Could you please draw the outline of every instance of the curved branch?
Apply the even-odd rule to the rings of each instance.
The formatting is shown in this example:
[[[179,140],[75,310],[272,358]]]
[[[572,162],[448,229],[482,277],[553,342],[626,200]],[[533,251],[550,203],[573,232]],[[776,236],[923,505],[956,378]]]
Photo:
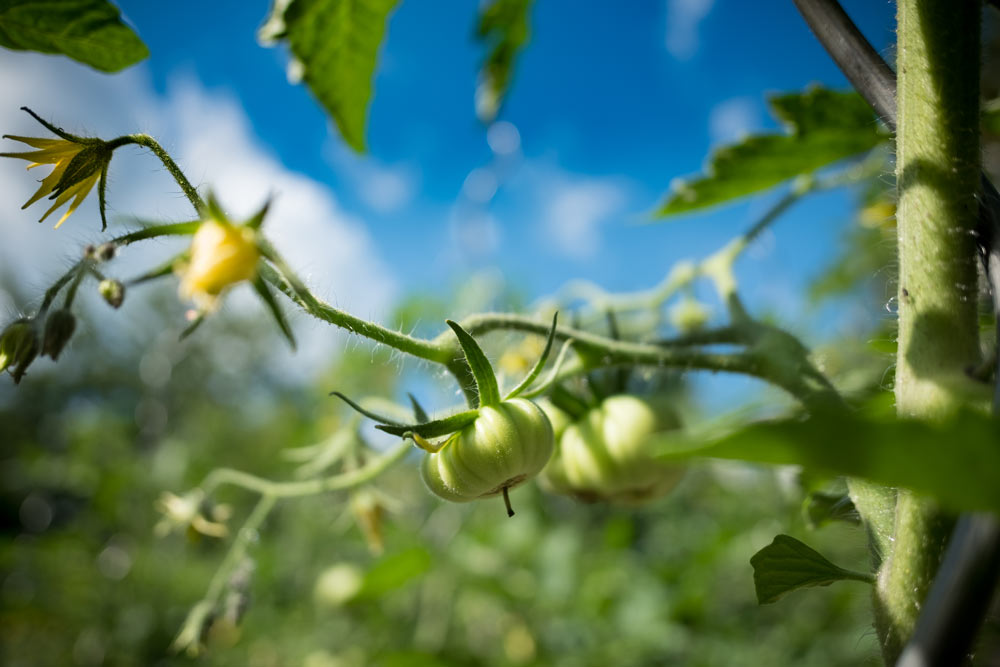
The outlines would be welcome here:
[[[896,122],[896,77],[893,71],[861,33],[836,0],[792,0],[816,37],[836,63],[848,80],[890,128],[894,130]]]

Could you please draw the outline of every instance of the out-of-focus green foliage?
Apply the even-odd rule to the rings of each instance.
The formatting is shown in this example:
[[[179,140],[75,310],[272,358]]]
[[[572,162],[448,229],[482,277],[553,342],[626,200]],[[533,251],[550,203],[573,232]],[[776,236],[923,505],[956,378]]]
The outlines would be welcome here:
[[[101,71],[116,72],[133,65],[149,56],[148,49],[139,37],[121,20],[118,8],[106,0],[0,0],[0,46],[17,50],[27,50],[53,54],[62,54]]]
[[[367,115],[378,52],[389,15],[399,0],[292,0],[288,2],[276,2],[268,22],[260,32],[263,41],[285,40],[301,71],[301,77],[335,122],[345,142],[358,152],[364,152]]]
[[[1000,487],[996,485],[995,471],[1000,468],[1000,452],[996,447],[1000,434],[997,423],[985,412],[966,410],[937,423],[924,421],[839,414],[835,417],[814,414],[807,419],[786,419],[752,424],[714,442],[687,449],[678,448],[674,441],[664,456],[670,459],[702,457],[742,460],[781,465],[799,465],[825,473],[865,478],[892,487],[904,487],[938,500],[945,506],[958,511],[1000,511]],[[987,387],[983,385],[983,403],[988,404]],[[952,443],[942,452],[941,442]]]
[[[525,486],[512,493],[518,515],[507,520],[501,501],[455,505],[436,500],[422,487],[414,459],[380,478],[376,485],[390,500],[383,528],[385,555],[373,556],[351,514],[346,492],[282,502],[268,520],[207,635],[205,665],[321,667],[375,665],[854,665],[877,661],[873,634],[866,626],[867,593],[862,586],[846,585],[791,596],[776,607],[758,608],[747,558],[779,532],[793,532],[845,567],[863,568],[867,555],[862,531],[839,523],[806,536],[799,509],[802,494],[782,475],[732,464],[695,466],[672,496],[642,508],[581,504]],[[155,501],[163,491],[184,492],[216,466],[231,466],[275,479],[295,476],[287,451],[322,440],[350,415],[348,408],[324,395],[333,386],[356,393],[391,395],[406,371],[385,352],[351,343],[317,388],[293,391],[275,383],[257,361],[284,344],[269,322],[256,327],[218,317],[181,345],[164,320],[148,319],[149,340],[127,354],[89,336],[86,320],[60,366],[40,366],[21,387],[0,389],[1,497],[5,538],[0,549],[0,642],[4,665],[185,665],[192,660],[166,652],[190,605],[200,598],[225,551],[226,541],[185,535],[155,536]],[[233,508],[232,531],[255,503],[251,494],[225,487],[216,500]]]
[[[481,10],[476,31],[477,38],[489,46],[489,52],[480,70],[480,86],[477,92],[477,113],[483,122],[492,122],[499,111],[512,79],[518,54],[530,38],[530,16],[533,0],[493,0]]]
[[[686,213],[721,204],[768,189],[797,176],[810,173],[833,163],[870,150],[888,138],[880,129],[867,103],[855,92],[839,92],[821,88],[815,88],[806,92],[775,96],[770,101],[773,114],[789,128],[788,134],[764,134],[749,136],[738,143],[718,149],[712,156],[705,176],[686,181],[677,181],[672,187],[672,193],[655,214],[660,217]]]

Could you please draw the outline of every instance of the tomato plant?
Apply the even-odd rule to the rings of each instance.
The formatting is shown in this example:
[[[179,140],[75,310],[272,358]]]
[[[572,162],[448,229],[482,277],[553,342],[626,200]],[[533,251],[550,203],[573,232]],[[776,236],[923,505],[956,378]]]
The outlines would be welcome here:
[[[704,174],[676,182],[653,215],[664,219],[780,188],[784,194],[741,234],[700,260],[679,262],[653,287],[615,293],[579,280],[536,306],[512,312],[447,312],[447,327],[428,332],[372,322],[324,301],[269,239],[269,203],[244,221],[231,221],[213,194],[198,189],[158,140],[136,132],[109,138],[73,134],[27,107],[45,137],[7,136],[34,149],[0,154],[49,170],[24,207],[52,199],[41,220],[67,204],[59,228],[96,189],[102,234],[107,226],[110,169],[126,146],[141,149],[159,161],[194,211],[184,222],[148,221],[87,246],[22,316],[12,317],[0,333],[0,366],[19,384],[30,384],[40,355],[65,363],[83,311],[76,296],[90,287],[116,310],[128,299],[149,299],[139,287],[178,278],[180,298],[196,304],[167,352],[139,364],[146,384],[163,387],[179,342],[218,314],[231,286],[247,282],[289,345],[297,344],[289,307],[400,356],[437,368],[465,402],[431,417],[412,394],[409,407],[397,404],[390,357],[357,374],[374,381],[333,391],[360,415],[324,422],[321,442],[287,451],[298,467],[291,477],[209,465],[206,475],[186,492],[162,490],[156,533],[183,532],[193,539],[225,540],[226,550],[200,599],[191,606],[170,646],[195,655],[211,644],[236,644],[247,609],[258,533],[279,504],[343,492],[372,554],[382,554],[383,526],[397,501],[375,483],[392,478],[408,494],[417,475],[441,500],[484,503],[501,494],[513,518],[509,491],[540,475],[544,488],[584,500],[640,503],[683,491],[682,474],[716,458],[797,467],[810,523],[844,521],[864,528],[871,563],[845,568],[798,539],[782,533],[750,557],[758,601],[771,604],[794,590],[845,581],[872,587],[873,625],[885,664],[958,664],[969,659],[1000,571],[1000,524],[997,347],[1000,282],[1000,198],[983,168],[980,126],[995,123],[996,104],[983,104],[980,96],[982,13],[995,3],[898,0],[898,65],[893,72],[834,0],[795,0],[794,4],[856,90],[815,89],[772,96],[769,107],[784,129],[740,138],[712,154]],[[897,321],[877,334],[891,339],[893,404],[887,408],[884,367],[868,353],[811,349],[782,322],[754,313],[742,296],[735,263],[791,206],[819,192],[845,186],[866,191],[867,230],[829,283],[851,284],[874,264],[894,263]],[[345,145],[362,153],[379,47],[397,0],[275,2],[260,39],[288,47],[297,76],[331,117]],[[470,556],[459,558],[443,547],[435,558],[419,543],[389,555],[367,570],[341,562],[323,572],[314,593],[324,608],[359,608],[426,574],[418,638],[428,647],[442,642],[438,625],[449,588],[435,561],[482,574],[504,569],[479,555],[448,506],[439,504],[427,522],[426,537]],[[148,50],[107,0],[74,3],[0,2],[0,47],[64,55],[102,71],[115,72],[148,56]],[[494,131],[522,49],[530,39],[531,0],[493,0],[481,7],[475,34],[486,49],[475,98],[478,120]],[[781,392],[764,420],[739,413],[715,421],[681,418],[693,370],[743,375]],[[133,245],[170,237],[190,239],[189,246],[123,280],[117,258]],[[539,655],[530,626],[518,616],[507,615],[503,642],[508,662],[529,663]],[[506,392],[484,349],[504,345],[500,359],[517,366],[534,344],[542,349],[521,382]],[[231,530],[232,509],[222,499],[235,491],[255,499]],[[109,578],[121,569],[123,548],[111,544],[100,555]],[[681,621],[702,615],[696,594],[674,600]],[[369,445],[362,417],[393,439],[385,446]],[[22,522],[48,525],[44,507],[22,505]],[[154,400],[135,412],[154,426],[166,410]],[[511,594],[529,597],[539,588],[528,574]],[[557,520],[538,539],[561,550]],[[529,520],[501,530],[516,544]],[[487,605],[465,598],[461,621]],[[621,615],[640,614],[643,608],[639,593]],[[719,305],[719,317],[701,299],[710,291]],[[84,635],[73,654],[94,655]],[[553,578],[569,569],[560,561],[547,571]],[[405,463],[416,446],[422,459],[418,466]],[[573,505],[572,517],[601,510]],[[893,194],[881,182],[894,169]],[[543,654],[560,654],[556,641]]]

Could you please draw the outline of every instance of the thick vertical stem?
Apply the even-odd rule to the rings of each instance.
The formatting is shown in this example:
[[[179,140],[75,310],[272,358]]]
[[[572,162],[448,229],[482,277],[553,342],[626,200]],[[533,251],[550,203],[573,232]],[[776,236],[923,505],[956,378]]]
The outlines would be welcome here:
[[[976,303],[977,288],[975,236],[979,174],[978,111],[980,3],[945,0],[900,0],[898,34],[898,94],[897,159],[899,254],[899,334],[895,393],[899,415],[936,419],[961,404],[967,368],[976,363],[979,355]],[[894,663],[905,640],[911,635],[946,542],[951,522],[928,502],[901,491],[897,505],[893,547],[880,572],[877,594],[877,624],[886,662]]]

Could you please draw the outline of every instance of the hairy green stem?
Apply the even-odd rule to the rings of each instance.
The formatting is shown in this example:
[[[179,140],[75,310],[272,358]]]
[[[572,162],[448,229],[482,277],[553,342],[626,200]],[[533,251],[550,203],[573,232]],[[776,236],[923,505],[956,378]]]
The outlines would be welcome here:
[[[107,142],[108,146],[113,149],[126,145],[133,144],[147,148],[162,162],[167,170],[178,184],[186,197],[199,215],[204,211],[205,205],[202,199],[185,175],[166,150],[151,136],[144,134],[130,134]]]
[[[263,265],[261,269],[262,277],[277,288],[301,307],[308,313],[319,319],[351,332],[419,358],[447,365],[453,359],[451,351],[426,340],[419,339],[362,319],[329,305],[313,295],[295,275],[287,265],[279,258],[274,267]],[[272,260],[278,256],[272,251],[269,256]]]
[[[794,337],[782,331],[752,321],[741,324],[743,333],[736,333],[731,327],[723,330],[735,340],[750,345],[748,350],[734,353],[713,353],[686,346],[676,347],[616,340],[565,327],[556,327],[555,337],[561,340],[572,339],[576,350],[587,363],[566,369],[566,373],[626,365],[641,365],[739,373],[760,378],[786,390],[813,412],[842,408],[842,400],[821,374],[808,361],[805,349]],[[468,317],[460,324],[473,335],[498,330],[514,330],[546,335],[550,329],[545,323],[517,314],[489,313]],[[435,340],[440,344],[448,344],[443,334]]]
[[[966,369],[975,366],[979,359],[975,230],[980,167],[978,135],[980,4],[937,0],[899,0],[897,163],[899,259],[899,330],[895,396],[899,415],[934,419],[947,414],[965,401]],[[881,570],[876,595],[876,621],[886,663],[893,664],[915,626],[922,603],[930,587],[952,522],[932,504],[902,491],[897,502],[893,548]]]

